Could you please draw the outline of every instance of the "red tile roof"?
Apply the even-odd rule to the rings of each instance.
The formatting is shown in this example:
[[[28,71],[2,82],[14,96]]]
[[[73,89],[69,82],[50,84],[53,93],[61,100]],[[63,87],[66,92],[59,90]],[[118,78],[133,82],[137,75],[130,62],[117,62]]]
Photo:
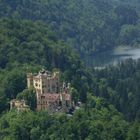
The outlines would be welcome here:
[[[42,95],[45,96],[45,100],[47,100],[48,102],[48,100],[53,102],[58,101],[59,101],[60,97],[60,94],[52,93],[54,94],[46,94]]]
[[[53,93],[52,94],[49,93],[41,95],[45,97],[43,98],[47,101],[53,102],[61,100],[61,94]],[[71,100],[71,95],[69,94],[63,93],[62,95],[64,99],[64,100],[69,101]]]

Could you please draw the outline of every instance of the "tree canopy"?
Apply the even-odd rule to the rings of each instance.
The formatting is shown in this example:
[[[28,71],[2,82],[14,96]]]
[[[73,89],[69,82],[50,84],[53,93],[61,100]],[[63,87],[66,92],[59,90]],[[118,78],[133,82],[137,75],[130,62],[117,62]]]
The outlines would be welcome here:
[[[7,17],[15,19],[27,19],[32,21],[36,21],[40,20],[44,22],[55,32],[59,39],[61,39],[69,44],[71,47],[76,49],[78,53],[83,54],[91,54],[98,51],[102,51],[114,48],[118,45],[138,45],[140,40],[138,34],[140,34],[139,27],[139,11],[133,5],[126,2],[122,2],[110,0],[71,0],[41,0],[22,0],[18,1],[18,0],[11,1],[5,0],[0,0],[0,6],[1,10],[0,13],[0,17]],[[120,35],[127,25],[129,31],[133,33],[127,34],[127,35],[130,40],[127,43],[123,37],[121,41],[119,39]],[[136,38],[139,39],[134,39],[135,34],[133,32],[131,26],[135,26]],[[137,5],[136,1],[134,5]],[[130,26],[130,31],[129,29]]]

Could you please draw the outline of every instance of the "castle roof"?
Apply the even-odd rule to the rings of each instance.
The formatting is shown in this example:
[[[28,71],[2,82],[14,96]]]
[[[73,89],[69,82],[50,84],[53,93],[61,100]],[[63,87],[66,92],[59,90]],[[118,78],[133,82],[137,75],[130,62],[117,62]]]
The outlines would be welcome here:
[[[44,99],[47,100],[51,102],[59,101],[60,99],[60,94],[54,93],[52,94],[44,94],[42,95],[46,98]]]
[[[62,98],[67,101],[70,101],[71,99],[71,95],[69,94],[64,93],[60,94],[55,93],[49,94],[48,93],[46,94],[41,95],[43,96],[45,100],[52,102],[60,101]]]

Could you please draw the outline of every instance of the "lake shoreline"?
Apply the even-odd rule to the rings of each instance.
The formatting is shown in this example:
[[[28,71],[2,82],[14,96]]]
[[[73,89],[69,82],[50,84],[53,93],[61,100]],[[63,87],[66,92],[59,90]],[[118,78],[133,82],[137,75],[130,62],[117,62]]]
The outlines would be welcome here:
[[[134,47],[136,48],[129,46],[119,46],[115,48],[110,50],[107,50],[103,52],[94,53],[94,54],[90,56],[85,56],[81,58],[84,58],[84,62],[87,67],[105,67],[111,65],[116,65],[118,63],[130,58],[135,59],[136,59],[140,58],[140,47]]]

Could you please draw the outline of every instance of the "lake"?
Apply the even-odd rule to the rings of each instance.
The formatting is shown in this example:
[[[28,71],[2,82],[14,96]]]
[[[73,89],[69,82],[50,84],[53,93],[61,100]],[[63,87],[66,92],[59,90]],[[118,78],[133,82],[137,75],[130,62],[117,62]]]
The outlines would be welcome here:
[[[119,62],[125,61],[124,60],[129,58],[136,59],[140,58],[140,48],[136,48],[124,47],[119,47],[117,48],[116,49],[103,52],[97,53],[87,57],[85,57],[85,62],[87,66],[92,67],[98,67],[96,68],[104,67],[110,65],[115,65]]]

